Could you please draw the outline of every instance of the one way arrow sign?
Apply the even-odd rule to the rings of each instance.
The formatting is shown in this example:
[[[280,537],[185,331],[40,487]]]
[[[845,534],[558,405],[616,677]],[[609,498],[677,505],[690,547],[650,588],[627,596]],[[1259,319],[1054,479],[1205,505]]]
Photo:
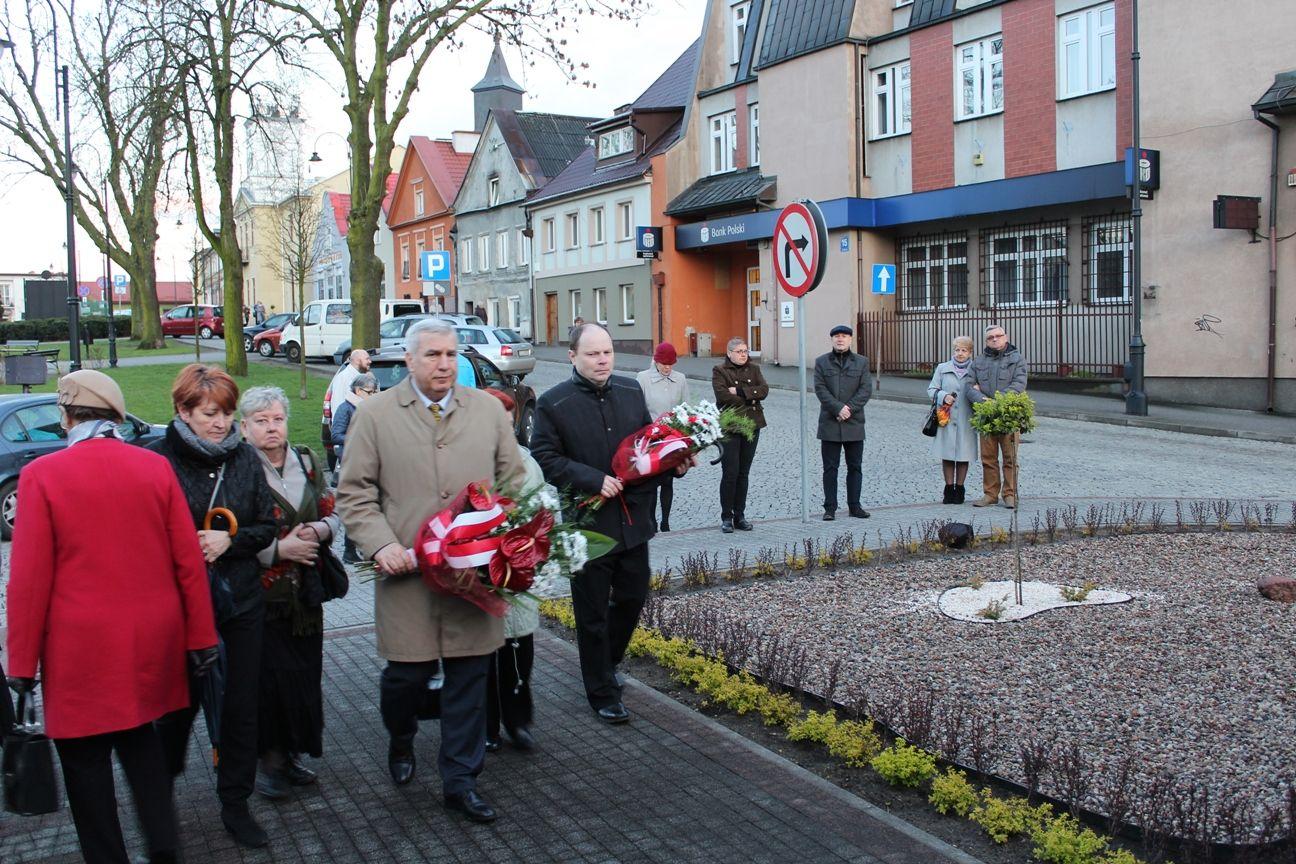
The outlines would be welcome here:
[[[896,291],[896,270],[895,265],[883,264],[874,264],[872,270],[872,293],[882,295],[894,295]]]

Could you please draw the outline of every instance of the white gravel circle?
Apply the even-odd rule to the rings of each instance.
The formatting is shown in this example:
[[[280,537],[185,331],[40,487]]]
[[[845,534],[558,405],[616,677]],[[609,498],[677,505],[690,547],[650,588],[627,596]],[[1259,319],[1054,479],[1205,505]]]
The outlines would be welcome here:
[[[983,624],[1003,624],[1022,620],[1039,613],[1055,609],[1067,609],[1129,602],[1133,597],[1123,592],[1095,588],[1081,601],[1068,601],[1062,598],[1062,586],[1055,583],[1027,580],[1022,582],[1022,604],[1016,602],[1016,586],[1012,580],[985,582],[979,588],[960,586],[949,589],[941,594],[938,601],[938,609],[948,617],[965,622]],[[993,608],[992,603],[1000,607],[997,616],[986,614]]]

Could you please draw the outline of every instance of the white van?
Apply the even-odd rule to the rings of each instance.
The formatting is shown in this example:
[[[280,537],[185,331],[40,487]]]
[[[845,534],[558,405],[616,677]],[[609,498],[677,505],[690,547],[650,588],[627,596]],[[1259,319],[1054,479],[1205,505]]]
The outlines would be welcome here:
[[[286,357],[295,363],[303,352],[307,358],[331,359],[334,351],[341,342],[350,339],[352,330],[352,304],[350,300],[334,299],[316,301],[308,304],[303,311],[301,320],[304,331],[304,344],[299,344],[302,330],[297,327],[291,327],[286,330],[280,346]],[[382,299],[380,303],[380,319],[384,320],[393,316],[422,312],[422,304],[417,301]]]

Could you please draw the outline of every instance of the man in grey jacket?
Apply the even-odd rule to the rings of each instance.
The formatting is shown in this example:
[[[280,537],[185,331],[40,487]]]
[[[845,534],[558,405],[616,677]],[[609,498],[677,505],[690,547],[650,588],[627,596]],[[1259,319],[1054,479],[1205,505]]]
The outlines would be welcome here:
[[[869,519],[870,514],[861,505],[863,443],[865,439],[864,408],[871,395],[868,358],[850,351],[854,331],[847,325],[836,325],[830,332],[833,350],[817,358],[814,367],[814,388],[821,405],[817,435],[821,442],[821,455],[823,467],[824,521],[834,521],[837,507],[838,471],[843,449],[846,457],[847,473],[847,502],[850,516]]]
[[[983,353],[970,363],[971,389],[964,389],[973,404],[983,401],[999,392],[1025,392],[1027,384],[1027,364],[1017,348],[1009,343],[1004,328],[999,325],[989,325],[985,331],[985,347]],[[980,437],[980,456],[983,468],[983,497],[973,504],[977,507],[992,506],[1002,498],[1003,506],[1014,509],[1017,503],[1018,457],[1019,434],[1013,434]]]

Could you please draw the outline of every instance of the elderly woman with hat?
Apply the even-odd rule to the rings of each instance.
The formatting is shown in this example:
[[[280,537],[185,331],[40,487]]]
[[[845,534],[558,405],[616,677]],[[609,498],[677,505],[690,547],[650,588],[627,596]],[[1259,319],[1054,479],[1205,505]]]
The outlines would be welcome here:
[[[204,561],[186,499],[165,458],[121,441],[117,426],[125,420],[124,400],[118,384],[100,372],[84,369],[64,376],[58,384],[58,402],[70,447],[35,460],[22,471],[18,491],[24,507],[15,527],[8,594],[8,647],[12,687],[26,698],[35,685],[39,666],[47,734],[56,741],[77,836],[86,862],[127,862],[128,858],[118,818],[111,756],[115,752],[131,789],[151,862],[176,861],[180,842],[163,748],[152,721],[189,703],[187,664],[200,675],[217,659],[217,640]],[[125,500],[131,505],[86,507]]]
[[[644,394],[649,412],[654,419],[672,410],[688,400],[688,387],[686,377],[674,368],[678,358],[676,348],[670,342],[662,342],[655,349],[652,362],[649,368],[637,373],[637,381]],[[668,471],[662,478],[660,489],[661,518],[659,524],[660,531],[666,532],[670,530],[669,519],[673,498],[673,475]]]

